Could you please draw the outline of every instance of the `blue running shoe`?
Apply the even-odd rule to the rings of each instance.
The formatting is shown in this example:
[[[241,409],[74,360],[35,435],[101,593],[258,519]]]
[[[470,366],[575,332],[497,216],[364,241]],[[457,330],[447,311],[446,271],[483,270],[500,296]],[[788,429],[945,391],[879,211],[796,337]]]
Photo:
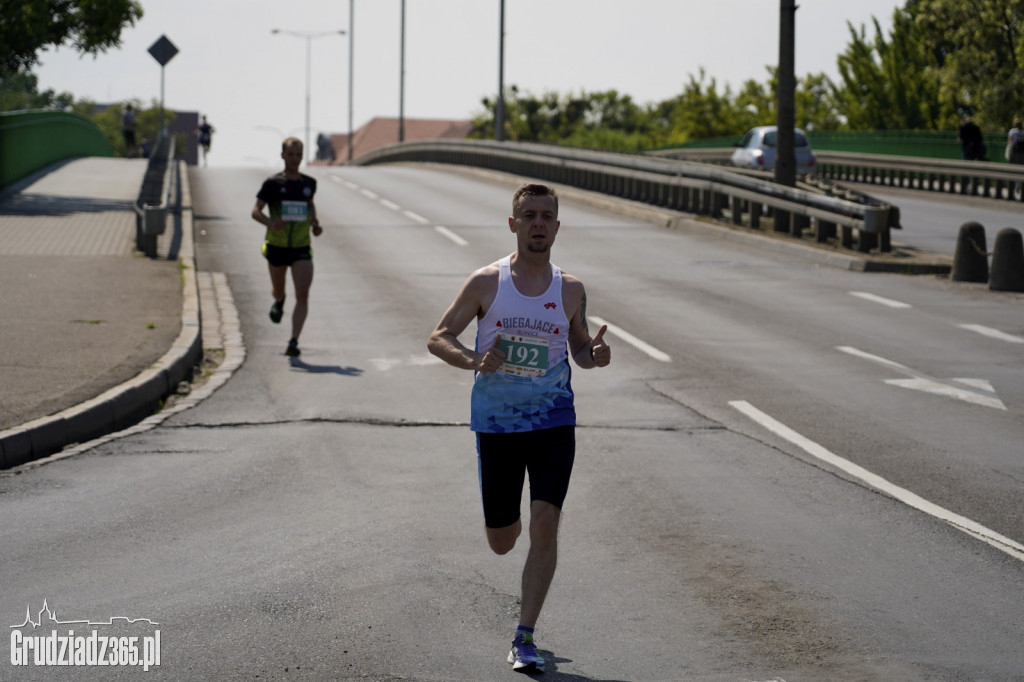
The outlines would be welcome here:
[[[536,651],[532,633],[517,631],[511,650],[507,658],[507,662],[513,665],[513,671],[529,674],[543,673],[545,660]]]

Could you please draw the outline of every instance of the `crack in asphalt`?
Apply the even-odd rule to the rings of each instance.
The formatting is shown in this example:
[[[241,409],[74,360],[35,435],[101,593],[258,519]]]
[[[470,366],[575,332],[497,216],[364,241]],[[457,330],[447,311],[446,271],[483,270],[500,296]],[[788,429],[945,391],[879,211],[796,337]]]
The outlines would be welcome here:
[[[408,427],[427,428],[448,427],[469,428],[469,421],[412,420],[365,417],[312,417],[295,419],[182,424],[178,425],[163,424],[162,427],[168,429],[199,429],[238,428],[308,424],[361,425],[383,427]],[[670,424],[576,424],[576,430],[603,430],[681,432],[727,431],[725,426],[714,423],[706,426],[701,426]]]

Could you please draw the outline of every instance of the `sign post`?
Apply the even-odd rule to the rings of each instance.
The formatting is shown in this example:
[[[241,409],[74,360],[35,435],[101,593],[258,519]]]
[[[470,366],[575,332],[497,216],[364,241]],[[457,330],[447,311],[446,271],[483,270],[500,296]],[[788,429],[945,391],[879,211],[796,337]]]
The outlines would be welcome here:
[[[165,134],[164,105],[164,68],[169,61],[179,52],[178,48],[164,35],[162,35],[154,44],[149,47],[148,51],[155,60],[160,64],[161,68],[160,99],[160,131],[161,135]]]

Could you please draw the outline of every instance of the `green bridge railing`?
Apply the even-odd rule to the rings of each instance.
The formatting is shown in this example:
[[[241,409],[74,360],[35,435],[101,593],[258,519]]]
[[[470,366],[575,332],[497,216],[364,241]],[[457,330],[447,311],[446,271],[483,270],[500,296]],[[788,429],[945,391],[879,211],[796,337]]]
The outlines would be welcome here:
[[[94,122],[75,113],[44,110],[0,113],[0,188],[5,187],[51,164],[65,159],[86,156],[113,157],[113,150]]]

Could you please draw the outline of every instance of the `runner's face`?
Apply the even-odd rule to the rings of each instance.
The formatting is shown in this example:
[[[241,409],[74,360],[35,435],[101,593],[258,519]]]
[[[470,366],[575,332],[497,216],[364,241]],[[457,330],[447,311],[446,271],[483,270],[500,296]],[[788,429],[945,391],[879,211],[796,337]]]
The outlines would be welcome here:
[[[536,253],[544,253],[549,251],[555,240],[560,224],[557,218],[557,205],[554,198],[550,196],[528,196],[523,197],[513,215],[509,220],[509,224],[512,231],[517,234],[517,240],[520,250]]]
[[[281,156],[285,163],[285,167],[286,171],[291,172],[297,171],[303,159],[303,146],[300,144],[292,144],[283,151]]]

